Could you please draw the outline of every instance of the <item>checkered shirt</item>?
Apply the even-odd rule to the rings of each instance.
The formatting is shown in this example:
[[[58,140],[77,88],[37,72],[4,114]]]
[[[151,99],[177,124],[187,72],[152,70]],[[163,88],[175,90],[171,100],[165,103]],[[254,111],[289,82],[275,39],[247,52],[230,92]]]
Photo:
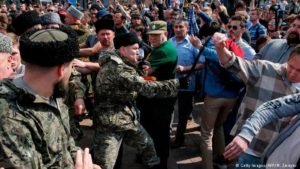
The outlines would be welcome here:
[[[246,119],[250,117],[253,112],[262,104],[267,101],[290,94],[300,92],[295,88],[291,84],[288,80],[286,70],[287,64],[280,64],[271,62],[264,60],[255,60],[251,62],[249,61],[243,60],[234,56],[227,64],[223,66],[243,80],[247,87],[247,91],[242,103],[239,109],[237,120],[231,132],[232,135],[237,135],[242,127],[245,123]],[[262,128],[260,132],[251,142],[249,147],[257,156],[261,156],[265,149],[273,139],[277,136],[279,131],[285,126],[284,120],[278,122],[274,122]]]

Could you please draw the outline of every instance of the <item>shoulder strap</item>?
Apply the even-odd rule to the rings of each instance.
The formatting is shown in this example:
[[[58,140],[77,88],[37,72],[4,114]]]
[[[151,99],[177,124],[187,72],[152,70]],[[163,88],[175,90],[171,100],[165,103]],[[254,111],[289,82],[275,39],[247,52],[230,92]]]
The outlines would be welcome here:
[[[200,50],[197,56],[194,61],[191,69],[186,76],[187,77],[188,77],[194,72],[196,64],[197,64],[200,57],[204,50],[204,49],[207,45],[211,38],[212,37],[209,37],[204,44]]]

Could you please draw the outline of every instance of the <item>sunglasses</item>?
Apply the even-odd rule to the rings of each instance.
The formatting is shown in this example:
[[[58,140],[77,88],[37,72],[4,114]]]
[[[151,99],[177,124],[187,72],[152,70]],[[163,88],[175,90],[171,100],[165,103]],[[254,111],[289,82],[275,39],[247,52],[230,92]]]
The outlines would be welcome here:
[[[54,12],[54,10],[50,10],[52,9],[48,10],[46,11],[48,12]]]
[[[230,31],[231,27],[233,30],[237,30],[239,28],[235,25],[229,25],[227,26]]]

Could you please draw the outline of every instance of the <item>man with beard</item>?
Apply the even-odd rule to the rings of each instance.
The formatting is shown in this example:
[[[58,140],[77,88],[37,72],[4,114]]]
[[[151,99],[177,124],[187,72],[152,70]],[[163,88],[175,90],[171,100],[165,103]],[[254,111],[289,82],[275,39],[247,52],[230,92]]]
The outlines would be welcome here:
[[[255,57],[255,59],[261,59],[271,61],[277,63],[286,63],[289,57],[290,53],[296,45],[300,43],[300,38],[299,40],[300,32],[300,15],[298,15],[287,31],[287,34],[285,39],[274,39],[270,42],[264,47],[263,47]]]
[[[69,29],[54,29],[36,30],[23,34],[20,39],[20,53],[26,67],[24,76],[11,80],[3,80],[0,84],[0,166],[6,168],[55,168],[74,169],[76,151],[80,149],[75,146],[74,140],[71,136],[70,131],[68,110],[67,106],[63,103],[63,97],[66,90],[67,92],[67,86],[72,69],[72,60],[78,56],[79,46],[75,32],[70,30]]]
[[[293,93],[299,93],[300,77],[299,79],[300,60],[299,55],[295,55],[295,51],[291,53],[287,63],[279,64],[263,60],[254,60],[251,62],[239,59],[234,54],[224,47],[224,35],[215,34],[213,38],[216,45],[216,50],[218,54],[221,65],[229,71],[235,74],[245,83],[247,90],[243,101],[239,109],[237,121],[231,132],[232,135],[237,135],[245,122],[253,113],[257,107],[267,101]],[[232,160],[238,157],[237,163],[236,168],[243,168],[246,164],[251,165],[251,168],[260,168],[262,164],[261,158],[263,153],[273,139],[278,133],[284,125],[283,121],[277,121],[265,126],[260,132],[249,144],[249,148],[246,150],[243,145],[248,141],[240,137],[236,137],[225,149],[224,157],[230,160]],[[299,25],[295,30],[299,31]]]

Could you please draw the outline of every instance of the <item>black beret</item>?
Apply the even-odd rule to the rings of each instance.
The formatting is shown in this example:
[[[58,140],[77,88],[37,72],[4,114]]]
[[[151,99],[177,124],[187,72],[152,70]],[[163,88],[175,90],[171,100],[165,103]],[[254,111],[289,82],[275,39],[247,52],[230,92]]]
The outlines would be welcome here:
[[[115,49],[118,49],[122,46],[126,47],[127,46],[133,45],[134,44],[139,43],[139,40],[136,34],[132,32],[128,33],[126,33],[119,35],[114,38],[114,43]]]
[[[38,13],[35,11],[27,11],[29,12],[25,12],[16,17],[12,23],[13,26],[15,30],[15,33],[20,36],[22,34],[28,30],[30,28],[38,24],[41,24],[41,20]]]
[[[101,30],[104,29],[108,29],[114,31],[115,31],[115,28],[114,21],[110,19],[99,19],[101,20],[97,20],[95,24],[96,29],[96,33],[97,33]]]
[[[77,40],[77,36],[75,31],[74,31],[69,28],[60,28],[56,29],[48,29],[36,30],[25,33],[21,36],[20,41],[20,50],[21,58],[26,62],[36,65],[48,67],[51,67],[63,64],[69,62],[75,58],[79,56],[79,44]]]

